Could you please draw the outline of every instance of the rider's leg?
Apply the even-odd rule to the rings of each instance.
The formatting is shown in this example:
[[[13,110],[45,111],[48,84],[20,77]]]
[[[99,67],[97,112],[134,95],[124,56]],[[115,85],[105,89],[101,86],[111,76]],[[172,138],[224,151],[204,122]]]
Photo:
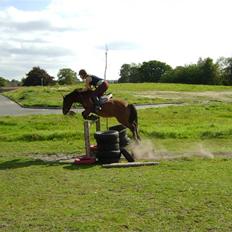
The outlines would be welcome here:
[[[94,111],[96,112],[101,110],[101,106],[99,98],[98,98],[95,94],[92,98],[94,105]]]
[[[105,81],[95,89],[94,94],[95,95],[99,97],[105,95],[103,94],[107,91],[108,87],[109,86],[107,81]]]
[[[104,93],[106,89],[106,86],[104,81],[103,83],[96,88],[93,93],[92,98],[94,105],[94,109],[95,107],[94,111],[97,112],[101,110],[101,107],[100,98]]]
[[[94,104],[95,110],[95,112],[97,112],[101,110],[100,97],[103,96],[103,95],[108,88],[108,82],[106,81],[105,80],[102,84],[97,87],[93,94],[92,99]]]

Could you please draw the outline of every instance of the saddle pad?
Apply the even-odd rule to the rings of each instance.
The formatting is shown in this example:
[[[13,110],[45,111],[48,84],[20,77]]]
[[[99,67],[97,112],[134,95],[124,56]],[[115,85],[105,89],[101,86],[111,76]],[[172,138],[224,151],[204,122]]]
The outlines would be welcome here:
[[[105,103],[111,99],[112,98],[112,94],[107,94],[109,95],[105,95],[101,97],[100,98],[100,103],[101,105]]]

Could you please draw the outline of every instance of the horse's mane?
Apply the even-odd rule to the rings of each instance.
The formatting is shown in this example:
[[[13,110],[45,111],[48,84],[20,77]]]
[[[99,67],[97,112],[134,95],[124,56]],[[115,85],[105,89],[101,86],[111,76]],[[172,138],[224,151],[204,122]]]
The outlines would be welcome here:
[[[87,89],[89,90],[85,90],[81,88],[78,88],[73,91],[73,92],[77,94],[80,94],[84,97],[88,97],[91,93],[92,95],[93,90]]]
[[[84,96],[82,97],[87,96],[93,92],[93,90],[85,90],[81,88],[76,88],[78,89],[75,89],[71,92],[64,96],[67,97],[65,96],[70,97],[74,97],[80,94]]]

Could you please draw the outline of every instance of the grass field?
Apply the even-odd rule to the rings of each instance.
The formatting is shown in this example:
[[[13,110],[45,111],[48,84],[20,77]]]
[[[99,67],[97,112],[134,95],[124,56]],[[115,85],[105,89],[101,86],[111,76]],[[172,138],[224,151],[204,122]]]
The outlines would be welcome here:
[[[111,84],[108,92],[113,93],[114,98],[120,98],[128,101],[131,103],[141,104],[150,103],[177,102],[197,103],[208,100],[219,101],[232,101],[232,86],[209,86],[197,85],[175,84],[147,83],[141,83],[139,84]],[[4,93],[4,95],[19,103],[24,106],[39,106],[60,107],[62,104],[62,96],[70,92],[76,88],[80,88],[84,86],[81,82],[80,84],[72,86],[36,87],[22,87],[17,90]]]
[[[138,95],[144,92],[151,94],[156,94],[150,88],[156,86],[157,91],[166,92],[165,98],[160,97],[161,101],[173,96],[173,91],[177,92],[182,96],[179,100],[188,102],[188,105],[176,106],[139,110],[139,122],[142,139],[141,159],[150,158],[161,162],[158,166],[143,167],[120,169],[104,169],[100,165],[78,166],[47,161],[58,157],[78,155],[84,152],[83,129],[83,123],[80,113],[74,117],[59,115],[8,116],[0,118],[0,197],[1,201],[0,214],[0,231],[139,231],[232,231],[231,169],[232,161],[231,157],[232,137],[232,106],[230,102],[230,88],[214,86],[204,86],[166,85],[166,91],[164,85],[141,85],[142,90],[136,85]],[[204,93],[193,100],[185,98],[184,92]],[[122,85],[117,96],[124,96],[123,90],[132,91],[134,85]],[[32,100],[35,95],[35,88],[31,88]],[[112,118],[108,124],[115,125],[116,121]],[[105,120],[102,120],[102,128],[105,129]],[[43,92],[46,88],[37,88]],[[19,94],[8,92],[13,96]],[[213,96],[217,92],[218,99]],[[25,96],[25,102],[29,101]],[[90,141],[94,142],[93,136]],[[130,101],[134,99],[129,96]]]
[[[0,184],[1,190],[0,231],[231,231],[232,227],[231,201],[231,169],[232,161],[228,159],[215,159],[211,160],[193,159],[189,161],[181,160],[169,162],[164,160],[158,167],[143,167],[123,169],[104,169],[99,166],[75,167],[69,165],[47,164],[40,161],[34,161],[22,158],[18,160],[2,160],[0,166],[1,180]]]

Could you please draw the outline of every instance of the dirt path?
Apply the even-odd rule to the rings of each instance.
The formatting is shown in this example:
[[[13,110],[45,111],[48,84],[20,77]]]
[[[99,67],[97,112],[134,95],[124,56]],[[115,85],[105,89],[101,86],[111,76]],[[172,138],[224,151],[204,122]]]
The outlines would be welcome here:
[[[137,93],[139,94],[134,94],[137,96],[149,98],[157,98],[170,99],[178,101],[187,102],[204,102],[215,101],[232,102],[232,91],[206,91],[200,92],[202,91],[195,92],[197,91],[192,92],[188,92],[178,91],[180,92],[172,91],[146,91],[142,92]]]
[[[61,109],[44,109],[28,108],[24,108],[20,106],[14,102],[10,100],[4,96],[0,94],[0,114],[1,116],[12,115],[21,115],[40,114],[62,114]]]

